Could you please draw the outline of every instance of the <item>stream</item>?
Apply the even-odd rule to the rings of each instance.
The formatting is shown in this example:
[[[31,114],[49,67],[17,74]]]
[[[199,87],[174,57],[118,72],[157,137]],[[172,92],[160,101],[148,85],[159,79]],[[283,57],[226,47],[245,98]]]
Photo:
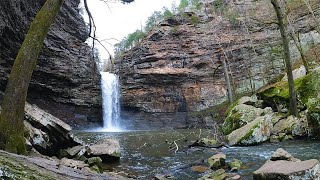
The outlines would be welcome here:
[[[305,140],[297,140],[278,143],[266,143],[257,146],[224,148],[220,149],[208,148],[188,148],[187,146],[191,144],[200,137],[205,137],[210,134],[210,130],[203,130],[200,134],[200,129],[182,129],[180,130],[139,131],[117,132],[91,132],[75,131],[74,134],[87,143],[93,143],[101,139],[108,137],[112,137],[118,139],[121,146],[122,156],[119,163],[110,165],[105,165],[104,168],[108,170],[113,170],[119,172],[125,172],[138,179],[150,179],[157,174],[170,174],[179,179],[196,179],[204,175],[204,173],[192,172],[191,166],[187,166],[199,160],[208,158],[220,151],[227,155],[227,162],[235,158],[243,161],[243,166],[239,173],[243,179],[252,179],[252,172],[256,170],[264,164],[270,157],[273,152],[278,148],[283,148],[297,158],[304,160],[314,158],[320,160],[320,155],[319,151],[320,147],[320,142]],[[177,142],[178,147],[169,143],[178,139],[182,139]]]

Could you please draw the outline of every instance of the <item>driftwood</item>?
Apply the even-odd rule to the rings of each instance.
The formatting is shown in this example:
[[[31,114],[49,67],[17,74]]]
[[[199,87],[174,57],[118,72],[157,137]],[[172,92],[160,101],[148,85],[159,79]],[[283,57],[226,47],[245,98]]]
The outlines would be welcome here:
[[[195,142],[187,146],[190,148],[193,147],[200,147],[211,148],[215,148],[219,149],[217,148],[221,148],[225,147],[227,148],[231,147],[227,144],[223,142],[219,144],[213,145],[207,145],[200,141],[201,140],[196,140]]]

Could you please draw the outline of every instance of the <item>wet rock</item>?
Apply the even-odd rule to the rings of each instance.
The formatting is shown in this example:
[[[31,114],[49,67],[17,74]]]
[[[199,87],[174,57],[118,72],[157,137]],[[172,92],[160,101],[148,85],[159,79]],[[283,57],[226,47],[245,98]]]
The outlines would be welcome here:
[[[210,147],[210,146],[214,146],[218,144],[217,140],[212,138],[201,138],[200,142],[199,143],[199,144]]]
[[[225,179],[228,180],[240,180],[241,178],[241,176],[237,174],[238,175],[232,175]]]
[[[88,156],[90,157],[95,156],[99,156],[103,161],[104,162],[116,161],[119,160],[121,154],[120,151],[120,145],[118,141],[114,139],[110,138],[107,138],[100,141],[95,144],[88,146],[87,153]]]
[[[271,135],[270,138],[270,142],[273,143],[280,142],[279,137],[280,136],[275,135]]]
[[[207,174],[200,178],[197,179],[199,180],[222,180],[226,178],[227,176],[227,175],[224,169],[219,169],[215,171],[213,171]]]
[[[80,179],[111,180],[116,180],[127,179],[123,177],[115,174],[106,172],[102,174],[93,173],[92,171],[86,171],[84,167],[82,170],[75,168],[69,167],[62,164],[57,160],[51,158],[31,157],[8,153],[0,150],[0,173],[1,171],[0,178],[3,179],[58,179],[69,180]],[[68,159],[65,164],[69,164],[74,167],[74,161],[71,162]],[[85,165],[80,160],[79,164]],[[66,163],[69,161],[70,163]]]
[[[232,172],[237,171],[241,168],[242,164],[242,162],[241,161],[237,159],[233,159],[232,161],[228,163],[228,167],[232,170],[229,170]]]
[[[225,166],[226,155],[222,153],[218,153],[218,154],[211,156],[213,157],[208,158],[209,167],[212,169],[217,169],[221,168]]]
[[[268,180],[272,179],[276,180],[289,179],[287,180],[304,179],[319,179],[320,177],[320,168],[319,161],[315,159],[310,159],[312,160],[300,161],[302,162],[284,161],[286,160],[270,161],[266,162],[263,166],[253,173],[253,178],[257,180]]]
[[[251,145],[261,143],[269,139],[272,126],[271,117],[271,116],[267,114],[267,115],[259,117],[254,120],[246,125],[234,131],[227,136],[228,141],[229,145]]]
[[[206,172],[209,168],[206,166],[193,166],[191,167],[192,171],[201,173]]]
[[[164,180],[175,179],[175,177],[173,175],[169,174],[165,175],[157,175],[155,176],[155,180]]]
[[[282,148],[278,148],[272,155],[270,159],[272,161],[282,160],[291,161],[300,161],[300,160],[295,158],[289,153],[283,149]]]
[[[28,139],[34,148],[41,153],[45,155],[57,155],[60,149],[64,149],[78,145],[83,142],[80,141],[71,134],[71,127],[67,124],[63,122],[59,119],[37,107],[36,105],[31,105],[26,102],[25,109],[25,127],[29,134]]]

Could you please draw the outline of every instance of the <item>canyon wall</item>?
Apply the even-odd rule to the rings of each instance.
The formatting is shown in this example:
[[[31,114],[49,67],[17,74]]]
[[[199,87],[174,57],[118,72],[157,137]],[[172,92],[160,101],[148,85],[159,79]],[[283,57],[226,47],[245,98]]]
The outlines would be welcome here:
[[[269,22],[274,19],[273,10],[269,1],[263,1],[255,2],[247,0],[235,2],[230,1],[228,7],[234,14],[224,14],[215,7],[215,1],[206,1],[200,10],[193,11],[186,9],[185,13],[167,19],[151,30],[143,40],[136,46],[116,59],[116,64],[114,70],[120,77],[122,94],[122,104],[124,108],[124,114],[129,113],[128,119],[141,119],[145,113],[154,115],[147,118],[151,121],[157,121],[170,122],[168,126],[172,125],[176,127],[204,124],[212,126],[217,118],[214,114],[201,118],[193,116],[191,112],[201,112],[220,104],[228,99],[222,64],[220,57],[226,60],[235,93],[239,95],[251,93],[278,77],[284,70],[280,37],[277,26]],[[300,35],[305,51],[314,44],[319,43],[320,38],[315,29],[315,23],[305,7],[295,7],[292,26]],[[299,54],[293,42],[291,42],[292,56],[295,60],[299,59]],[[316,16],[319,17],[319,4],[315,4],[314,9]],[[171,119],[167,116],[171,114]]]
[[[101,121],[101,108],[100,77],[91,54],[91,49],[85,42],[88,37],[88,28],[79,12],[79,7],[80,0],[65,0],[64,4],[49,33],[44,43],[44,47],[40,56],[29,87],[28,102],[36,104],[41,108],[61,119],[72,124],[75,123],[81,123]],[[45,1],[45,0],[34,1],[30,0],[1,0],[0,6],[0,91],[4,91],[11,68],[17,53],[22,43],[31,22]]]

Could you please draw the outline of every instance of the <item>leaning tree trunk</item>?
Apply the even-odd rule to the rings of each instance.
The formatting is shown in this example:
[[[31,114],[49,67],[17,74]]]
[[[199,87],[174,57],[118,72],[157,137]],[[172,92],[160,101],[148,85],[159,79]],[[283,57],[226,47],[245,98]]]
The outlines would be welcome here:
[[[297,104],[296,93],[294,87],[294,83],[292,71],[292,67],[290,57],[289,43],[286,30],[285,27],[285,25],[283,21],[284,18],[279,5],[278,0],[271,0],[271,2],[275,10],[277,17],[278,24],[280,31],[282,39],[284,51],[284,56],[287,70],[288,82],[289,86],[290,104],[290,114],[296,116],[297,116]]]
[[[0,119],[0,148],[12,152],[22,154],[20,153],[25,153],[24,127],[23,120],[25,103],[28,89],[32,74],[37,62],[38,57],[43,46],[44,40],[48,32],[50,27],[59,11],[64,1],[65,0],[47,0],[38,13],[32,23],[16,58],[10,74],[4,97]]]

